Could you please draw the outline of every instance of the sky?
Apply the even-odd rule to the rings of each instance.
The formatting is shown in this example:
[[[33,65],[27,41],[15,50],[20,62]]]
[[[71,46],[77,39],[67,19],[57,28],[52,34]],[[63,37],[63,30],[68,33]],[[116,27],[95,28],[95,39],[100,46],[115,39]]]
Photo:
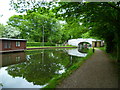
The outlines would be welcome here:
[[[9,18],[10,17],[14,15],[18,15],[20,14],[14,11],[16,10],[9,10],[10,8],[10,4],[9,6],[10,0],[0,0],[0,16],[2,15],[2,17],[0,17],[0,22],[1,23],[5,25],[8,23],[6,23]],[[50,0],[44,0],[47,1],[52,1]]]
[[[11,17],[13,15],[19,14],[14,11],[16,10],[9,10],[10,6],[9,4],[10,0],[0,0],[0,15],[2,15],[2,17],[0,17],[0,23],[4,24],[4,25],[8,24],[6,22],[10,16]]]

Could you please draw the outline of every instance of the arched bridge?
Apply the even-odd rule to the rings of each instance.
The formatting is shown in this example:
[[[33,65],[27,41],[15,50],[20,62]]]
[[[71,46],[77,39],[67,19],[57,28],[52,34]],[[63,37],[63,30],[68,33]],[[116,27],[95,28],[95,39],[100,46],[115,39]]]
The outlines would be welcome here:
[[[102,40],[96,40],[97,39],[87,38],[88,39],[78,38],[78,39],[70,39],[70,40],[68,40],[68,44],[73,46],[78,46],[80,43],[87,42],[87,43],[91,44],[91,47],[93,45],[93,42],[99,41],[102,42]],[[101,44],[100,46],[102,46]],[[96,44],[94,43],[94,44]],[[102,44],[102,43],[101,43]]]

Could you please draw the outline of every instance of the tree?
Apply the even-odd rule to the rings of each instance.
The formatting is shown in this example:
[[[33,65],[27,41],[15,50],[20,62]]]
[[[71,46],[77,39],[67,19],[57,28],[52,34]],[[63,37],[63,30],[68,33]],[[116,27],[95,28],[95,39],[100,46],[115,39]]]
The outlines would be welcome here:
[[[120,48],[120,43],[119,41],[120,37],[118,37],[120,34],[119,30],[120,28],[119,26],[120,22],[119,17],[120,19],[120,6],[119,8],[120,2],[115,3],[111,2],[95,2],[97,3],[89,2],[84,3],[82,2],[60,2],[58,7],[54,8],[57,10],[55,10],[58,16],[64,18],[68,23],[71,19],[76,18],[78,18],[80,22],[81,21],[82,21],[84,26],[88,25],[87,26],[89,30],[90,34],[90,35],[104,39],[106,42],[107,48],[107,52],[109,52],[109,53],[114,51],[117,52],[117,60],[120,61],[120,60],[118,60],[120,57],[120,52],[119,54]],[[60,11],[63,12],[64,10],[64,13],[60,13]]]
[[[0,39],[2,37],[3,33],[4,29],[5,31],[5,26],[2,24],[0,24]]]
[[[20,30],[18,28],[14,27],[13,27],[10,25],[6,25],[4,30],[3,33],[2,37],[9,38],[19,38],[20,32]]]
[[[100,38],[101,39],[105,40],[106,44],[106,50],[108,53],[115,52],[116,52],[118,62],[119,61],[120,61],[120,43],[119,38],[120,40],[119,34],[120,36],[119,28],[120,30],[120,19],[119,21],[120,15],[120,2],[115,2],[117,3],[111,2],[95,2],[97,3],[91,2],[58,2],[59,5],[56,5],[55,8],[52,8],[55,13],[56,13],[56,17],[60,19],[64,20],[68,23],[77,19],[78,22],[82,22],[84,26],[88,28],[87,31],[87,35],[89,35]],[[45,4],[50,6],[47,7],[49,7],[51,6],[51,3],[49,4]],[[37,5],[32,5],[36,8],[37,7],[38,9]],[[20,5],[19,3],[16,5]],[[74,30],[76,27],[72,29]],[[85,35],[84,33],[83,37]],[[54,4],[53,2],[53,4],[52,7]],[[49,9],[50,11],[50,8],[48,8]],[[38,5],[40,5],[39,3]],[[64,33],[63,35],[65,35]],[[76,36],[75,34],[74,36]],[[69,38],[69,35],[68,36]]]
[[[0,36],[6,38],[18,38],[20,33],[20,30],[18,28],[14,27],[10,26],[12,25],[4,25],[0,24]]]
[[[44,41],[47,42],[50,40],[50,42],[57,42],[57,41],[59,42],[60,40],[56,39],[59,38],[60,39],[61,37],[61,35],[59,35],[56,33],[60,31],[60,26],[58,25],[60,25],[57,20],[57,19],[54,18],[52,12],[49,11],[49,13],[40,14],[39,11],[41,9],[38,9],[38,11],[34,11],[30,10],[32,11],[29,10],[27,13],[27,15],[16,15],[9,18],[8,24],[19,28],[21,31],[21,38],[23,38],[35,41],[37,42],[38,41],[42,41],[43,39],[43,33],[44,35]],[[57,37],[58,38],[55,38],[52,36],[56,36],[54,37],[58,36]]]

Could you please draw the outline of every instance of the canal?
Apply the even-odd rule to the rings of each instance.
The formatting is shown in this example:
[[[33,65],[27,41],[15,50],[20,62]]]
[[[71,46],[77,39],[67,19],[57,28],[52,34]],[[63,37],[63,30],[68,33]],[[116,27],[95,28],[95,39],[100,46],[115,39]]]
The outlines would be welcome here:
[[[3,88],[42,88],[48,85],[49,81],[55,77],[56,76],[58,76],[66,72],[68,68],[69,68],[74,64],[79,61],[83,61],[82,60],[81,58],[85,57],[87,54],[88,53],[83,53],[79,52],[77,48],[72,48],[70,49],[47,49],[37,50],[33,50],[22,52],[17,53],[1,54],[2,59],[1,60],[2,66],[0,69],[0,86]]]

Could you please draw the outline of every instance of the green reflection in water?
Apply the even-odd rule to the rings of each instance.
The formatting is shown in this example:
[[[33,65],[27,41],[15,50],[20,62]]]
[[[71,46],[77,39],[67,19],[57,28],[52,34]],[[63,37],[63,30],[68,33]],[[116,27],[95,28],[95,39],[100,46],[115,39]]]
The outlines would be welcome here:
[[[9,66],[8,66],[7,70],[9,74],[10,75],[14,77],[21,77],[25,78],[28,82],[33,82],[34,85],[44,85],[50,81],[48,80],[51,80],[54,76],[64,73],[67,69],[68,68],[74,64],[76,62],[80,60],[80,57],[77,57],[68,55],[66,51],[64,50],[66,49],[56,49],[52,50],[53,49],[49,50],[41,50],[27,51],[26,54],[26,59],[28,60],[22,63],[17,64]]]

